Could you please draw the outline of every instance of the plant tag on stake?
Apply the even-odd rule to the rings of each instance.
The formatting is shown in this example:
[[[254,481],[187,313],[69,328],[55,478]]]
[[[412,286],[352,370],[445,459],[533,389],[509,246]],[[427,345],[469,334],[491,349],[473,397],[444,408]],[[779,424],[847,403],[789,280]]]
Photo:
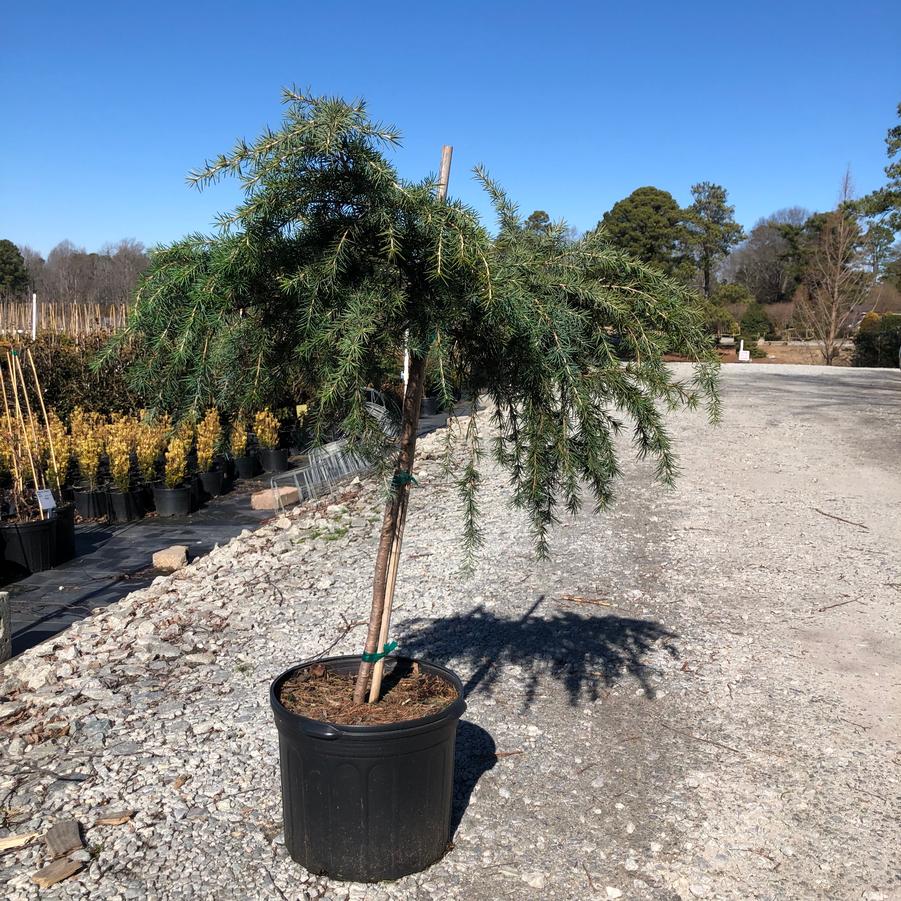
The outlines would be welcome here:
[[[47,513],[54,511],[57,505],[53,492],[49,489],[38,489],[36,493],[38,502],[41,510]]]

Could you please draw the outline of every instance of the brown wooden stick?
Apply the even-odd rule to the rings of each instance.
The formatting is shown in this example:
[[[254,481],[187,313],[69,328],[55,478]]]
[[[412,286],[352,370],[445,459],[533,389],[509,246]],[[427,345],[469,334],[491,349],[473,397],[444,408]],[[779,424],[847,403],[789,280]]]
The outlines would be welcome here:
[[[596,598],[591,598],[573,595],[561,595],[560,601],[577,604],[583,604],[606,607],[611,607],[615,606],[611,602],[604,599]]]
[[[869,527],[862,523],[852,521],[824,511],[818,508],[812,508],[817,512],[824,516],[840,522],[856,526],[865,530],[869,530]]]

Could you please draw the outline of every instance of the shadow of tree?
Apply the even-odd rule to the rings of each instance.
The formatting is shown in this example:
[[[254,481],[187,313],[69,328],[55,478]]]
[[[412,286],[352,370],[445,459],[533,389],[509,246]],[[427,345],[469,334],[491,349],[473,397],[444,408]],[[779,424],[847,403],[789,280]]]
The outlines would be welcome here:
[[[451,823],[451,836],[453,837],[469,804],[469,800],[476,785],[483,774],[494,767],[497,762],[497,751],[494,739],[488,732],[475,724],[466,720],[460,720],[457,731],[455,750],[454,793]]]
[[[538,609],[545,599],[541,595],[522,617],[514,619],[501,617],[481,604],[466,612],[437,620],[414,619],[405,624],[408,631],[401,642],[404,654],[442,662],[463,660],[470,664],[473,673],[464,685],[464,698],[477,688],[490,693],[500,676],[502,666],[517,665],[521,670],[525,690],[524,709],[533,703],[541,675],[546,673],[564,684],[572,706],[585,699],[596,700],[602,689],[626,675],[637,678],[648,698],[655,697],[644,659],[658,641],[672,657],[679,657],[673,642],[678,636],[653,621],[611,615],[585,615],[580,612],[556,609],[539,613]]]

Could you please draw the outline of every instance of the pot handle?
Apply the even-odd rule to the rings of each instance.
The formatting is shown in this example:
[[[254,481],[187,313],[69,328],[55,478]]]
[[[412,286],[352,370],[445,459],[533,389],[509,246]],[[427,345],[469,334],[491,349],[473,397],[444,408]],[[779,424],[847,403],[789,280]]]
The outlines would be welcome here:
[[[341,731],[333,725],[328,723],[305,723],[301,728],[304,733],[310,737],[328,740],[334,740],[341,737]]]

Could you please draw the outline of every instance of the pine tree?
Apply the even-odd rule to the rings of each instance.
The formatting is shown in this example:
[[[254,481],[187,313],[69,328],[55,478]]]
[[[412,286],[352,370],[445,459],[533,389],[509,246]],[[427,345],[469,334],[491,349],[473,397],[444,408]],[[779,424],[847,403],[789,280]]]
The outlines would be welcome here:
[[[11,241],[3,238],[0,242],[0,293],[8,295],[18,295],[26,290],[29,282],[27,269],[22,255],[18,247]]]
[[[464,541],[469,553],[480,544],[477,496],[482,455],[489,452],[510,472],[514,503],[528,511],[540,554],[562,509],[576,512],[587,493],[598,510],[610,504],[620,469],[613,436],[629,427],[638,456],[653,459],[659,479],[669,483],[677,471],[665,423],[665,410],[704,402],[717,414],[716,363],[693,295],[657,270],[634,260],[591,234],[576,242],[566,240],[564,224],[536,231],[525,226],[515,206],[482,168],[476,171],[497,212],[499,230],[493,239],[472,210],[456,200],[442,200],[433,177],[416,183],[401,180],[384,153],[399,141],[396,129],[369,120],[364,104],[287,92],[283,126],[208,162],[191,180],[202,187],[229,175],[240,178],[246,195],[235,211],[220,218],[221,232],[214,237],[192,236],[156,252],[140,286],[125,340],[134,340],[142,360],[132,372],[137,387],[168,409],[199,410],[211,404],[233,410],[259,408],[286,392],[309,398],[309,419],[318,438],[337,426],[358,449],[385,456],[384,438],[365,408],[363,387],[396,373],[406,346],[410,355],[409,378],[403,402],[399,448],[389,448],[390,484],[378,546],[366,657],[380,653],[379,630],[388,581],[388,562],[400,524],[414,465],[417,425],[426,372],[449,405],[455,386],[489,403],[498,435],[490,447],[482,445],[476,416],[459,439],[464,461],[456,479],[465,512]],[[661,359],[668,350],[698,361],[692,377],[678,380]],[[364,699],[372,663],[362,662],[354,698]]]
[[[888,227],[893,233],[901,231],[901,121],[889,129],[885,139],[887,155],[890,161],[884,170],[887,178],[885,186],[863,197],[858,203],[860,210],[867,216],[879,217],[884,225]],[[897,108],[898,119],[901,120],[901,102]]]
[[[743,229],[734,219],[734,206],[727,204],[727,191],[721,186],[708,182],[702,182],[692,186],[693,203],[686,211],[686,244],[692,249],[698,269],[702,275],[704,294],[709,298],[712,288],[712,275],[716,266],[744,237]]]

